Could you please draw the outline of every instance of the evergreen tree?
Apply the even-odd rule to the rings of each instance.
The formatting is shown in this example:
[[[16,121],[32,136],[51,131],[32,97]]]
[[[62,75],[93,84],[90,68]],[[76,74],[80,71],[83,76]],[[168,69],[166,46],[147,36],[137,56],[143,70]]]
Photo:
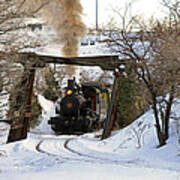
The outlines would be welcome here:
[[[116,118],[116,122],[117,122],[116,126],[119,128],[125,127],[126,126],[135,120],[138,116],[144,112],[147,107],[147,105],[145,105],[143,101],[144,101],[142,97],[140,96],[141,92],[140,88],[141,84],[137,82],[137,76],[133,73],[132,68],[130,65],[126,65],[125,70],[124,68],[124,73],[121,74],[120,80],[118,84],[119,84],[118,101],[118,108]],[[143,107],[139,108],[139,104],[143,105],[141,106]],[[136,98],[139,97],[141,98]]]
[[[55,73],[57,73],[50,68],[49,69],[48,67],[47,72],[45,75],[45,79],[46,87],[44,91],[43,90],[43,95],[45,98],[54,102],[59,98],[59,92],[60,88],[59,87],[58,82],[55,77]]]

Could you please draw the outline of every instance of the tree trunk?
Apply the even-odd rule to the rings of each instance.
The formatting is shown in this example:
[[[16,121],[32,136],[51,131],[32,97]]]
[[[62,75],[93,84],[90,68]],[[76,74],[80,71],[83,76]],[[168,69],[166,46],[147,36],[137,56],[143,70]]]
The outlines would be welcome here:
[[[153,104],[152,108],[153,107],[154,114],[156,123],[155,128],[156,126],[157,138],[158,136],[159,146],[157,147],[160,147],[166,144],[166,139],[164,138],[164,134],[163,134],[161,126],[160,126],[158,113],[157,106],[156,96],[152,93]]]
[[[174,97],[174,86],[172,86],[171,89],[170,95],[166,110],[165,121],[165,133],[164,131],[165,136],[165,140],[167,140],[169,137],[169,123],[171,111],[173,101]]]
[[[156,124],[157,125],[155,125],[158,139],[159,143],[158,147],[161,147],[166,144],[166,141],[164,137],[165,137],[161,130],[160,126]]]

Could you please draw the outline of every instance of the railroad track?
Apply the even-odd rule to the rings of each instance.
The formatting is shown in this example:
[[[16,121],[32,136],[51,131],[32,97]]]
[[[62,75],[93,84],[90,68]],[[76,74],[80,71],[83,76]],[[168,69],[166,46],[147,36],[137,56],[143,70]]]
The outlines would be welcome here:
[[[44,161],[49,162],[50,166],[52,166],[55,164],[53,162],[60,164],[67,162],[83,162],[87,163],[106,164],[111,164],[129,167],[136,165],[137,167],[137,165],[141,166],[141,161],[143,164],[147,162],[142,162],[142,158],[141,160],[134,159],[132,160],[123,159],[119,159],[118,156],[119,155],[115,156],[114,155],[110,153],[100,152],[87,147],[85,143],[81,142],[77,137],[68,136],[62,137],[64,136],[53,136],[47,137],[43,136],[39,136],[34,139],[36,141],[29,141],[31,142],[26,141],[25,143],[19,143],[15,146],[13,147],[13,151],[16,152],[16,156],[13,158],[16,159],[18,154],[18,162],[20,168],[22,163],[23,164],[24,164],[28,167],[36,167],[37,164],[38,165],[41,160]],[[33,152],[34,160],[30,161],[31,162],[24,163],[24,157],[20,157],[22,153],[32,154]],[[42,155],[37,155],[40,153]]]
[[[144,166],[144,163],[147,163],[146,166],[149,167],[149,164],[143,160],[139,159],[129,160],[124,160],[112,159],[112,158],[109,153],[107,153],[107,157],[109,156],[110,158],[106,158],[101,156],[101,154],[104,152],[100,152],[96,155],[92,155],[94,154],[93,151],[89,153],[87,153],[81,152],[75,149],[70,146],[70,143],[76,139],[74,138],[70,138],[66,140],[64,144],[64,148],[70,152],[77,155],[78,156],[86,158],[93,160],[94,160],[94,162],[102,164],[102,163],[111,164],[120,165],[128,167],[132,166],[137,165],[137,162],[142,162]],[[139,166],[141,166],[140,163]]]
[[[96,161],[91,159],[90,159],[86,157],[84,157],[80,155],[77,154],[79,153],[72,152],[74,151],[68,149],[67,146],[68,142],[73,139],[75,138],[60,139],[56,138],[46,138],[42,140],[36,145],[36,147],[35,148],[37,152],[44,154],[48,155],[46,156],[54,157],[58,157],[59,159],[71,161],[81,161],[88,162],[92,163]],[[62,142],[61,150],[60,148],[56,149],[60,151],[57,153],[50,152],[46,149],[42,147],[44,143],[50,143],[46,141],[56,141],[54,140],[60,141],[60,140],[65,142]]]
[[[48,139],[48,138],[40,141],[36,146],[36,151],[40,153],[46,154],[47,156],[56,157],[57,157],[63,160],[72,161],[82,161],[92,163],[97,163],[101,164],[103,163],[110,164],[123,165],[128,166],[134,164],[134,161],[130,161],[114,160],[103,157],[101,157],[97,155],[93,155],[90,153],[81,152],[70,146],[70,143],[75,140],[77,139],[75,138],[68,138],[62,139],[56,138],[52,138]],[[56,147],[57,149],[55,150],[60,151],[57,153],[50,152],[42,146],[44,145],[42,144],[51,143],[50,141],[61,141],[62,144],[61,147]],[[54,142],[56,143],[58,142]]]
[[[120,161],[116,160],[112,160],[96,156],[95,156],[88,154],[82,153],[78,151],[77,151],[69,146],[70,142],[74,140],[74,138],[69,138],[69,140],[68,138],[64,144],[65,149],[66,149],[72,153],[73,153],[79,156],[89,158],[95,160],[97,161],[95,162],[99,161],[99,163],[110,163],[117,164],[121,165],[123,163]]]

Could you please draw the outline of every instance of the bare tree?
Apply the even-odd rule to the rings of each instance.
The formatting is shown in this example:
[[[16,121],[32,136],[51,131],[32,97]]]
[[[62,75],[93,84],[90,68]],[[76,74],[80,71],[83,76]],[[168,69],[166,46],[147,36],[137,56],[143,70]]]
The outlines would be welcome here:
[[[179,87],[180,71],[179,46],[180,30],[178,26],[179,22],[179,19],[173,19],[177,21],[172,22],[172,18],[169,14],[169,18],[162,22],[156,21],[152,19],[148,25],[144,22],[138,17],[127,18],[127,11],[126,9],[125,14],[121,15],[118,10],[116,11],[119,15],[122,22],[122,28],[117,28],[110,33],[109,38],[109,44],[113,51],[117,52],[124,57],[129,58],[134,68],[133,68],[139,80],[143,82],[148,91],[150,95],[150,102],[152,106],[154,113],[155,120],[156,124],[155,125],[159,142],[159,146],[165,145],[169,135],[169,123],[171,112],[172,105],[174,102],[174,98],[178,95]]]
[[[38,4],[34,7],[32,3],[28,8],[26,8],[28,4],[26,3],[32,1],[32,0],[29,1],[25,0],[12,0],[10,1],[2,0],[0,4],[0,52],[16,52],[21,49],[32,47],[36,47],[36,46],[40,45],[40,41],[36,38],[29,34],[27,27],[27,23],[26,22],[28,18],[34,18],[40,9],[45,6],[48,2],[46,1],[40,4],[36,3]]]
[[[35,66],[36,68],[37,61],[33,59],[30,59],[17,53],[26,48],[34,48],[38,46],[42,45],[42,39],[30,33],[29,29],[27,25],[27,20],[30,18],[34,18],[41,9],[47,5],[48,1],[42,1],[44,2],[37,1],[36,6],[33,4],[34,0],[13,0],[9,1],[5,0],[1,0],[0,5],[0,67],[1,65],[0,71],[0,75],[1,79],[0,86],[3,91],[0,92],[0,96],[2,97],[4,92],[8,93],[10,97],[10,103],[9,107],[10,107],[9,115],[10,120],[14,120],[14,113],[10,113],[16,111],[18,105],[20,105],[18,111],[20,111],[23,109],[23,105],[27,110],[25,102],[27,102],[27,90],[30,88],[28,83],[33,76],[34,71]],[[2,111],[5,112],[5,106],[3,105]],[[18,84],[22,86],[18,88]],[[24,114],[23,110],[21,113]]]

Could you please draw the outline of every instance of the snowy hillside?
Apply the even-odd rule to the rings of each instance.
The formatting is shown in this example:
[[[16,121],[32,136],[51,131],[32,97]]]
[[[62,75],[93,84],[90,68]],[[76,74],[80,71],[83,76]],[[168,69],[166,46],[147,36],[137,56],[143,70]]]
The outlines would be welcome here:
[[[48,117],[54,113],[54,108],[53,104],[42,97],[39,98],[44,108],[42,123],[35,129],[31,130],[26,140],[18,142],[0,146],[0,155],[1,159],[0,164],[0,180],[22,180],[26,179],[31,180],[49,180],[49,178],[56,180],[123,180],[180,180],[180,144],[178,143],[179,139],[177,132],[177,123],[174,121],[171,122],[171,133],[167,145],[157,149],[158,142],[156,136],[154,125],[154,120],[152,110],[147,111],[145,114],[130,125],[122,130],[114,132],[110,138],[102,141],[96,135],[100,133],[85,134],[81,136],[55,136],[47,124]],[[176,114],[178,109],[175,105]]]

